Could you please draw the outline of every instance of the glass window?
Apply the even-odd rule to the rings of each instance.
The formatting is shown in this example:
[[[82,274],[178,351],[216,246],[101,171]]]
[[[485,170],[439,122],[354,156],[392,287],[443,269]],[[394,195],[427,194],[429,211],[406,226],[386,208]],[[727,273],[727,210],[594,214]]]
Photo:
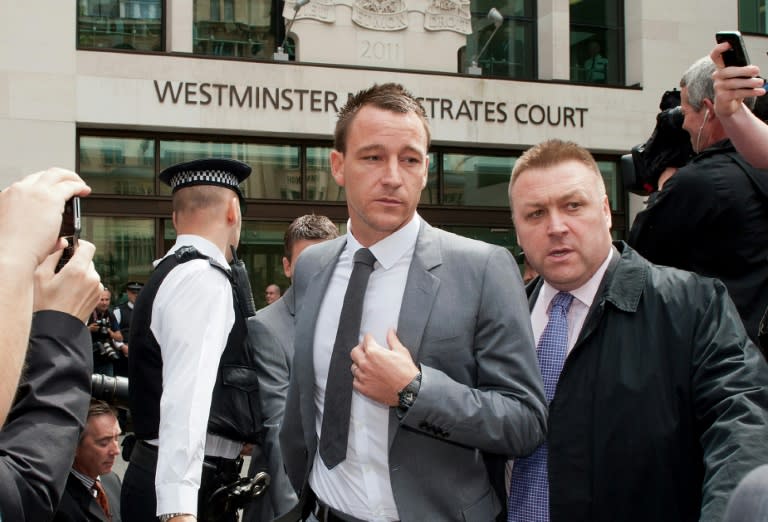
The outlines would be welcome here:
[[[282,3],[275,0],[194,0],[193,48],[195,53],[209,55],[242,57],[256,59],[270,59],[276,47],[276,27],[282,23]]]
[[[255,304],[257,309],[266,306],[265,295],[265,288],[272,283],[277,284],[283,292],[290,286],[291,282],[284,274],[282,260],[284,249],[283,237],[289,223],[285,222],[281,223],[256,221],[243,221],[238,256],[244,263],[247,268]],[[176,235],[171,219],[164,219],[164,253],[175,244]],[[340,230],[340,234],[346,233],[346,223],[336,223]]]
[[[338,186],[332,176],[330,162],[330,157],[331,147],[307,147],[306,154],[307,199],[315,201],[345,201],[345,197],[343,188]]]
[[[163,51],[162,29],[163,5],[162,0],[78,0],[78,24],[77,28],[78,48],[100,48],[151,51]]]
[[[79,173],[92,188],[94,193],[129,195],[153,195],[155,191],[155,152],[153,139],[81,136],[79,140]]]
[[[445,153],[443,157],[444,185],[443,205],[472,206],[508,207],[508,185],[516,157],[483,156]]]
[[[536,75],[536,19],[535,2],[531,0],[506,0],[500,3],[494,0],[472,0],[471,5],[471,20],[473,33],[467,36],[467,44],[460,56],[460,67],[463,72],[474,61],[482,68],[482,75],[507,77],[521,79],[533,79]],[[505,19],[497,29],[488,17],[488,13],[494,6]]]
[[[125,284],[130,281],[146,282],[152,269],[152,262],[155,258],[155,232],[153,219],[86,216],[82,220],[82,237],[95,245],[94,265],[101,278],[103,284],[112,290],[113,302],[119,302]]]
[[[300,151],[299,146],[238,143],[177,141],[160,141],[160,168],[163,169],[174,164],[201,158],[214,157],[237,159],[250,165],[253,172],[241,186],[246,198],[300,200],[301,196],[301,172],[299,166],[299,157]],[[170,195],[170,188],[161,183],[161,194]]]
[[[432,152],[428,154],[430,162],[429,167],[427,181],[425,188],[422,191],[419,204],[438,204],[439,201],[438,196],[438,155]]]
[[[623,195],[620,191],[619,184],[618,163],[615,161],[597,161],[597,163],[602,175],[606,186],[606,190],[612,210],[614,211],[621,210],[623,206],[622,201]]]
[[[624,57],[623,2],[619,0],[581,0],[570,4],[570,32],[571,80],[581,82],[619,85],[624,83]]]
[[[768,13],[765,0],[739,0],[739,30],[746,33],[751,33],[768,34]]]

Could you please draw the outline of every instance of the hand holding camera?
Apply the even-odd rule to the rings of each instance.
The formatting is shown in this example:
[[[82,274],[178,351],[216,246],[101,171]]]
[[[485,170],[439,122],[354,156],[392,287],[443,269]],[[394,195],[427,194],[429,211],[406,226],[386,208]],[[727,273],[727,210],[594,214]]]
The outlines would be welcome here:
[[[54,168],[29,175],[0,192],[0,237],[4,238],[4,248],[17,260],[20,267],[26,267],[30,272],[46,260],[51,253],[56,252],[65,246],[58,235],[66,201],[75,196],[87,196],[91,190],[76,173],[65,169]],[[23,228],[18,227],[20,222],[25,224]]]
[[[59,258],[59,252],[52,253],[35,271],[34,300],[33,311],[54,310],[64,312],[74,316],[84,322],[88,319],[100,297],[102,288],[99,275],[95,270],[92,260],[96,248],[92,243],[80,240],[78,247],[69,263],[58,273],[54,272]]]

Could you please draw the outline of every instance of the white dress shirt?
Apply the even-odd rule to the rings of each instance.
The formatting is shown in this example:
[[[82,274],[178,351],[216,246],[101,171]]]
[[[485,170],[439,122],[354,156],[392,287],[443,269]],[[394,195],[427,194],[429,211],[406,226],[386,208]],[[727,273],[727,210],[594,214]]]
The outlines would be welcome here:
[[[159,440],[149,441],[159,446],[155,483],[157,499],[157,514],[178,513],[196,514],[199,488],[204,454],[234,458],[239,455],[243,444],[206,433],[212,398],[219,362],[234,322],[232,288],[226,277],[205,259],[196,259],[181,264],[172,270],[162,282],[154,300],[150,328],[161,348],[163,389],[160,405]],[[179,235],[175,244],[164,257],[171,255],[181,246],[193,246],[201,253],[212,258],[225,267],[229,266],[222,252],[210,241],[196,235]]]
[[[350,419],[350,426],[346,459],[329,471],[317,452],[308,482],[320,500],[334,508],[360,519],[377,522],[393,521],[400,519],[395,503],[390,480],[388,445],[389,406],[374,401],[353,390]],[[387,347],[386,334],[390,328],[396,329],[407,278],[421,222],[420,216],[416,215],[407,225],[369,248],[377,259],[367,287],[363,308],[360,339],[369,332],[380,346]],[[348,225],[347,243],[340,256],[319,310],[314,337],[313,351],[315,375],[314,399],[316,408],[316,432],[320,437],[327,379],[342,304],[352,269],[354,253],[362,247],[354,237],[354,230]]]

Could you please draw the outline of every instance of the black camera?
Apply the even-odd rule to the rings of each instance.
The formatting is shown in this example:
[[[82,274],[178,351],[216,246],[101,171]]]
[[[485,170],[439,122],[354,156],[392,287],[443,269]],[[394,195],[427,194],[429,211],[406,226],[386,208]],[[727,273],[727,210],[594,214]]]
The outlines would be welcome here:
[[[128,407],[129,397],[129,381],[126,377],[116,376],[114,377],[102,374],[92,374],[92,389],[91,394],[93,398],[104,401],[111,405]]]
[[[98,355],[111,360],[120,360],[120,352],[112,345],[111,341],[98,341],[93,343],[93,348],[94,354],[98,354]]]
[[[667,167],[682,167],[687,163],[694,153],[689,134],[683,127],[684,117],[680,107],[680,91],[673,90],[663,93],[660,105],[661,112],[657,115],[655,128],[649,139],[644,143],[633,147],[630,153],[621,157],[621,170],[625,188],[629,191],[641,195],[646,195],[657,190],[658,181],[660,176]]]
[[[109,337],[109,332],[110,322],[108,317],[98,319],[93,323],[98,325],[98,330],[97,334],[101,337]]]

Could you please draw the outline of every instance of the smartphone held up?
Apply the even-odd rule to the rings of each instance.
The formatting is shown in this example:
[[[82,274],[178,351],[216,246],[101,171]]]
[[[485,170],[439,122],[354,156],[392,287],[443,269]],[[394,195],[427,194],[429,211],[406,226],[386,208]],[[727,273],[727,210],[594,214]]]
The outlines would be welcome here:
[[[723,62],[726,67],[736,66],[741,67],[748,66],[750,62],[742,36],[739,31],[720,31],[715,34],[717,44],[727,42],[731,45],[731,49],[722,53]]]
[[[77,246],[81,228],[80,198],[75,196],[66,201],[65,205],[59,237],[64,237],[67,241],[67,246],[62,253],[62,255],[56,266],[55,272],[59,272],[61,269],[71,258]]]

